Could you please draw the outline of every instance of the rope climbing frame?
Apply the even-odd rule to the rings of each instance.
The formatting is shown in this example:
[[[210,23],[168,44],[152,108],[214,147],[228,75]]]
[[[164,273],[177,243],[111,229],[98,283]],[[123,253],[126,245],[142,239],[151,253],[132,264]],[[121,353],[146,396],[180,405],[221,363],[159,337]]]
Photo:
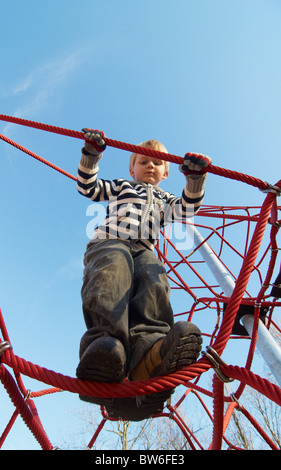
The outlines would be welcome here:
[[[226,431],[233,412],[238,408],[257,431],[271,449],[278,449],[277,445],[248,411],[239,402],[247,385],[281,406],[281,390],[279,386],[251,371],[256,345],[258,325],[261,311],[264,307],[267,313],[264,321],[267,328],[273,326],[281,332],[274,318],[274,311],[281,306],[279,299],[268,294],[280,249],[277,242],[277,236],[280,226],[277,200],[281,190],[281,180],[272,185],[254,177],[230,170],[210,165],[205,171],[221,177],[228,178],[252,186],[264,192],[265,198],[261,207],[236,207],[202,206],[194,223],[206,234],[205,241],[209,243],[216,237],[219,246],[215,254],[222,263],[224,246],[236,253],[241,261],[241,269],[237,275],[229,271],[235,280],[235,286],[231,295],[227,298],[218,285],[212,285],[206,281],[204,273],[206,266],[198,257],[200,247],[197,247],[187,258],[177,249],[168,233],[162,232],[162,238],[156,249],[159,257],[166,267],[172,290],[183,291],[189,300],[188,310],[178,313],[189,321],[198,314],[210,310],[215,314],[214,329],[203,334],[210,344],[196,363],[168,376],[137,382],[126,382],[115,384],[82,381],[42,367],[19,357],[15,353],[16,347],[10,339],[1,309],[0,313],[0,379],[14,406],[15,410],[0,439],[0,449],[6,439],[17,417],[21,417],[43,450],[50,450],[55,448],[46,433],[37,412],[35,399],[62,391],[99,397],[129,397],[149,393],[154,393],[181,385],[187,388],[182,398],[176,404],[167,403],[167,412],[160,414],[171,418],[181,430],[190,448],[204,450],[204,446],[192,432],[181,418],[177,407],[192,394],[196,396],[212,422],[213,432],[208,448],[212,450],[221,449],[223,441],[231,448],[236,448],[226,438]],[[244,336],[249,343],[249,349],[244,368],[226,364],[221,358],[229,341],[235,341],[234,329],[241,304],[251,307],[254,315],[253,337]],[[84,133],[4,115],[0,115],[0,120],[66,136],[84,140]],[[179,164],[183,161],[182,157],[145,148],[106,138],[106,145],[122,150],[140,153]],[[238,224],[246,224],[245,250],[240,253],[226,237],[226,232]],[[2,140],[72,180],[77,181],[75,177],[6,137],[0,134]],[[50,387],[37,392],[27,391],[22,376],[27,376]],[[95,431],[87,448],[92,448],[108,417],[105,409],[101,407],[101,423]],[[200,387],[200,380],[206,372],[214,370],[212,390]],[[259,285],[254,295],[247,292],[249,281],[254,272],[259,279]],[[225,384],[229,381],[238,381],[238,388],[232,396],[225,395]],[[213,399],[213,414],[211,414],[204,403],[204,396]],[[265,252],[260,254],[262,242],[268,236],[268,243]],[[190,273],[192,273],[195,284],[190,284]],[[250,236],[250,226],[255,228]]]

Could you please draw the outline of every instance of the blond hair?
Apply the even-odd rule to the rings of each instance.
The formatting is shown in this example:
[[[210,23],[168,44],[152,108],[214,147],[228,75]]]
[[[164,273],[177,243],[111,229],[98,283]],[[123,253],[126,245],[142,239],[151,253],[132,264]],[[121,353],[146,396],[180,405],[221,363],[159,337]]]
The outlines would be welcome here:
[[[149,148],[155,150],[160,151],[164,153],[168,153],[168,152],[164,145],[160,142],[156,140],[152,139],[151,140],[145,141],[137,145],[145,148]],[[137,156],[138,154],[136,153],[132,153],[130,157],[129,164],[129,170],[132,170]],[[169,171],[169,162],[163,159],[165,167],[165,171]]]

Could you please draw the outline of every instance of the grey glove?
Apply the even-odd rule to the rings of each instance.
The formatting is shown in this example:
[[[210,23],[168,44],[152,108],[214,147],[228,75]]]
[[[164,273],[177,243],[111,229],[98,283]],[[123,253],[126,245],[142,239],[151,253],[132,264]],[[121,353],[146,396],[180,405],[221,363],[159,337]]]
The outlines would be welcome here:
[[[205,168],[212,163],[212,159],[209,157],[204,155],[198,154],[187,153],[184,158],[184,162],[179,168],[181,172],[188,176],[195,177],[199,177],[203,175],[199,173],[196,172],[200,172],[200,171]]]
[[[106,144],[104,138],[105,138],[105,134],[101,131],[96,130],[92,129],[84,128],[83,127],[82,132],[84,132],[85,142],[84,149],[84,153],[87,154],[91,155],[96,156],[100,155],[106,148]]]

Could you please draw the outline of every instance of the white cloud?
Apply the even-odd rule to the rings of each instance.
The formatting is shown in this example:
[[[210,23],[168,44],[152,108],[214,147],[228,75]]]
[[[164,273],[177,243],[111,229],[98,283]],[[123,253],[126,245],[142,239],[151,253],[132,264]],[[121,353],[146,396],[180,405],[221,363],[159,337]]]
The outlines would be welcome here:
[[[19,104],[13,113],[13,116],[17,117],[34,119],[34,116],[39,114],[43,110],[56,106],[60,103],[60,97],[62,93],[62,87],[73,77],[73,73],[82,63],[86,57],[85,52],[77,51],[62,58],[50,61],[34,68],[28,75],[13,85],[8,93],[6,89],[6,98],[16,99]],[[8,135],[12,128],[13,124],[7,123],[2,131],[3,135]]]
[[[60,86],[63,81],[68,78],[70,73],[80,64],[81,58],[80,52],[76,52],[62,59],[58,59],[54,61],[51,61],[36,68],[31,71],[28,76],[23,79],[18,83],[14,87],[11,94],[14,95],[23,93],[31,89],[37,90],[37,94],[44,94],[47,96],[53,92],[56,88]]]

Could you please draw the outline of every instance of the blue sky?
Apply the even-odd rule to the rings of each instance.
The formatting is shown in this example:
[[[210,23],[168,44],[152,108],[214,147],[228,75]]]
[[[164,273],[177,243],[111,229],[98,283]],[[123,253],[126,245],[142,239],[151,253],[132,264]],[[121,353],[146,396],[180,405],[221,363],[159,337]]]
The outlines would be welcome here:
[[[2,68],[0,83],[1,114],[11,115],[79,131],[84,127],[100,128],[110,138],[136,144],[149,138],[155,138],[163,142],[170,153],[183,156],[187,152],[198,152],[210,155],[215,165],[247,173],[274,184],[280,179],[280,84],[281,8],[279,0],[176,0],[172,3],[165,0],[104,0],[14,1],[12,10],[9,3],[1,0],[0,49]],[[16,355],[69,376],[75,376],[80,338],[84,331],[80,297],[83,255],[87,241],[86,228],[89,221],[86,212],[89,203],[77,193],[75,183],[2,142],[0,146],[1,196],[0,304]],[[76,176],[82,141],[15,125],[0,122],[0,132]],[[204,203],[210,205],[261,205],[265,197],[258,189],[209,174]],[[47,432],[56,446],[61,430],[67,437],[66,427],[72,423],[72,412],[82,406],[77,398],[69,393],[56,397],[46,397],[37,405]],[[128,177],[128,153],[108,147],[100,166],[100,175],[105,178]],[[37,444],[19,420],[5,445],[6,449],[37,448]],[[184,183],[176,165],[171,165],[169,178],[161,185],[178,195]],[[1,390],[1,402],[8,421],[13,409]],[[32,384],[32,389],[40,389],[42,385]]]

